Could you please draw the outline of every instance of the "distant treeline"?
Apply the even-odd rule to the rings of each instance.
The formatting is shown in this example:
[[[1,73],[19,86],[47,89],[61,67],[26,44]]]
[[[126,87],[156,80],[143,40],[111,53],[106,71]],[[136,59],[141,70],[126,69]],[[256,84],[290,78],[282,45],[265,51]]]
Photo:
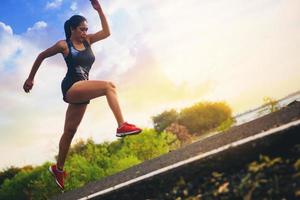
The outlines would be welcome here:
[[[200,136],[213,131],[224,131],[231,127],[235,120],[232,117],[232,111],[230,107],[224,102],[206,102],[202,103],[198,103],[190,107],[184,108],[178,112],[174,109],[167,110],[158,115],[152,117],[154,128],[158,133],[165,130],[171,132],[176,135],[182,144],[190,143],[193,138]]]
[[[127,168],[169,152],[178,148],[182,145],[191,142],[191,138],[211,131],[224,130],[231,126],[233,122],[231,114],[231,110],[225,102],[208,103],[199,103],[187,108],[182,109],[179,113],[173,109],[152,117],[154,129],[144,129],[142,133],[136,136],[126,137],[113,142],[105,142],[101,144],[97,144],[91,139],[84,141],[82,140],[73,145],[70,149],[67,160],[65,165],[65,169],[68,173],[65,185],[66,190],[78,188],[83,186],[87,183],[93,181],[98,180],[124,170]],[[47,162],[42,165],[37,167],[27,166],[20,168],[12,167],[0,172],[0,200],[5,199],[48,199],[60,193],[60,192],[47,169],[51,163]]]

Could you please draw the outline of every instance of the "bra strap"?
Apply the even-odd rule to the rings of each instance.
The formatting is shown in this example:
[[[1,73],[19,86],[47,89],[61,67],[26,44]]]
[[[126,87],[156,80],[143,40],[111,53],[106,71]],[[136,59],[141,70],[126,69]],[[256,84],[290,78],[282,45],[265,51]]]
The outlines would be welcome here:
[[[87,47],[87,50],[90,46],[89,43],[85,40],[84,39],[83,43],[86,49]]]

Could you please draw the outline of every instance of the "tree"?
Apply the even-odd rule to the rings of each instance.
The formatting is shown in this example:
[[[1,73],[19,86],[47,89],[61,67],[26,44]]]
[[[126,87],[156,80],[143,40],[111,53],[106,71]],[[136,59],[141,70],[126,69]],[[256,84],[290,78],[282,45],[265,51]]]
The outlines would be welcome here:
[[[161,132],[172,123],[177,121],[178,115],[177,111],[174,109],[170,109],[172,110],[165,111],[162,113],[158,115],[152,117],[153,125],[154,123],[154,128],[157,132]]]
[[[17,173],[21,171],[21,169],[17,167],[11,166],[11,167],[1,172],[0,173],[0,186],[2,185],[5,179],[12,179]]]
[[[170,132],[177,136],[177,137],[181,144],[181,146],[183,146],[192,142],[192,138],[190,133],[189,133],[187,128],[184,126],[177,123],[173,123],[165,129],[166,132]]]
[[[31,170],[22,170],[11,179],[6,179],[2,185],[0,189],[0,199],[46,199],[51,196],[58,192],[57,187],[54,182],[53,185],[53,179],[50,175],[48,171],[49,163],[45,163],[43,166],[37,167]]]
[[[165,132],[156,132],[155,130],[151,129],[144,129],[142,133],[136,136],[132,137],[126,137],[121,140],[122,145],[121,145],[117,151],[119,156],[126,156],[133,155],[135,156],[141,161],[149,160],[175,149],[179,147],[179,142],[175,135]]]
[[[179,115],[178,123],[185,126],[189,131],[191,133],[195,135],[200,135],[206,132],[213,130],[222,124],[222,122],[226,121],[227,119],[231,118],[232,112],[230,108],[226,103],[222,102],[217,102],[213,103],[208,102],[204,103],[197,103],[190,107],[182,109]]]
[[[69,157],[65,164],[65,168],[68,173],[65,184],[65,190],[75,189],[84,185],[91,181],[98,180],[123,170],[146,160],[154,158],[179,147],[179,142],[175,135],[164,131],[159,133],[152,129],[144,129],[141,134],[134,136],[122,138],[114,142],[110,143],[106,142],[101,144],[97,144],[91,139],[85,142],[81,141],[71,147]],[[12,169],[14,175],[11,179],[6,178],[0,188],[0,199],[48,199],[60,193],[60,189],[56,185],[48,169],[51,163],[47,162],[41,166],[36,167],[26,166],[22,168],[15,174],[14,169]]]

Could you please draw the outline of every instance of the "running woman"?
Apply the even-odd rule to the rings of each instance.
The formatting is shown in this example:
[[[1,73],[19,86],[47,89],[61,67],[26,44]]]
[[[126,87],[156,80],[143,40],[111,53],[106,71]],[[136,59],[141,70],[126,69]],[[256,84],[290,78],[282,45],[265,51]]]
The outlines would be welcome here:
[[[110,30],[105,16],[98,0],[90,0],[93,8],[98,12],[101,22],[102,30],[93,34],[87,34],[88,28],[87,20],[83,16],[75,15],[65,22],[64,27],[65,30],[66,40],[61,40],[51,47],[40,53],[37,57],[33,65],[30,73],[23,87],[26,93],[29,93],[34,84],[34,77],[43,60],[60,52],[63,56],[68,68],[66,75],[61,84],[63,99],[68,105],[65,120],[64,131],[59,143],[59,150],[57,162],[48,168],[55,178],[57,185],[62,189],[64,189],[64,180],[66,173],[63,169],[67,154],[73,137],[76,132],[85,112],[86,108],[90,101],[90,100],[101,96],[105,96],[118,124],[116,132],[116,137],[123,137],[127,135],[137,134],[141,132],[141,129],[124,121],[118,101],[116,93],[116,87],[112,82],[95,80],[89,80],[89,71],[95,59],[91,46],[94,43],[104,39],[110,36]]]

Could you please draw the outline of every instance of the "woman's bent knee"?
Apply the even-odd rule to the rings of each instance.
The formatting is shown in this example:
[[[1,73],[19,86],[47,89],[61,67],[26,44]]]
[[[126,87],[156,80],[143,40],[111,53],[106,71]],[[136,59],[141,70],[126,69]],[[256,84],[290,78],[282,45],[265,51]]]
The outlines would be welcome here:
[[[112,88],[116,88],[116,87],[113,82],[108,81],[110,82],[108,82],[109,84]]]
[[[108,81],[106,85],[106,92],[115,92],[113,93],[117,92],[114,90],[116,90],[116,86],[111,82]]]

